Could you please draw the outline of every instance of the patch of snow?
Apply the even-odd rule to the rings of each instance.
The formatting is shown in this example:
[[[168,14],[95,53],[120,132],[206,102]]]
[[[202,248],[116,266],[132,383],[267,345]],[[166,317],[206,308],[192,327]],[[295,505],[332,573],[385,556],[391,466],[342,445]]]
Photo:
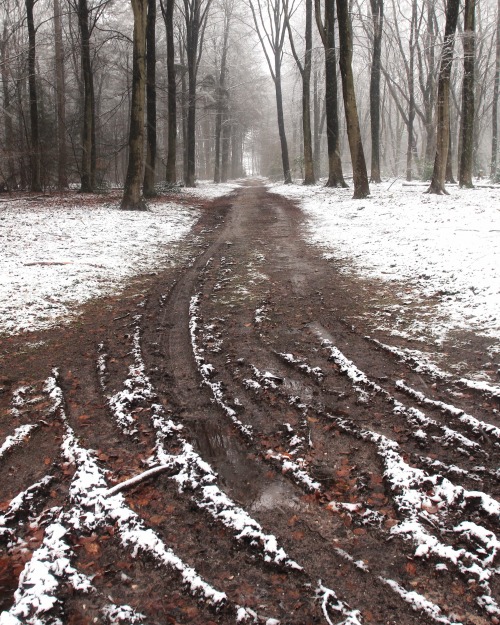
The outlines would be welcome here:
[[[25,424],[27,425],[22,425],[17,428],[12,435],[8,435],[3,443],[0,447],[0,459],[9,451],[13,448],[20,445],[27,439],[28,439],[32,431],[36,429],[39,426],[36,424]]]
[[[148,212],[122,211],[115,206],[79,207],[75,198],[75,206],[58,205],[56,200],[50,205],[22,202],[3,205],[0,216],[0,265],[2,269],[0,284],[0,331],[11,334],[50,327],[66,319],[83,303],[93,298],[117,292],[134,276],[160,269],[172,261],[172,244],[186,235],[199,215],[198,210],[172,203],[152,204]]]
[[[271,191],[299,201],[309,220],[307,239],[338,259],[345,261],[359,274],[392,282],[406,302],[416,302],[430,298],[438,302],[437,313],[422,322],[433,335],[443,338],[450,329],[472,329],[497,339],[500,335],[500,188],[453,189],[448,196],[429,195],[397,182],[371,186],[371,197],[363,201],[351,199],[352,190],[286,185],[270,186]]]

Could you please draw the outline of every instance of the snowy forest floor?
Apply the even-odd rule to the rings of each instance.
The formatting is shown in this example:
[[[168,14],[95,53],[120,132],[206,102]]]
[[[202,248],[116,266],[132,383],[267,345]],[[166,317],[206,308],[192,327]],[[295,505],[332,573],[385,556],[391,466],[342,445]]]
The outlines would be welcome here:
[[[88,300],[71,323],[28,333],[2,334],[0,400],[0,625],[32,623],[150,623],[282,623],[487,624],[500,622],[498,559],[500,423],[497,385],[477,382],[481,370],[495,380],[495,363],[484,363],[495,351],[495,336],[457,328],[438,342],[419,335],[418,349],[405,331],[426,305],[431,314],[436,302],[430,297],[413,308],[386,281],[345,271],[346,258],[326,257],[304,240],[305,214],[294,202],[251,181],[224,198],[197,201],[198,218],[184,240],[168,249],[176,260],[128,282],[121,293]],[[380,311],[387,311],[393,322],[380,323]]]

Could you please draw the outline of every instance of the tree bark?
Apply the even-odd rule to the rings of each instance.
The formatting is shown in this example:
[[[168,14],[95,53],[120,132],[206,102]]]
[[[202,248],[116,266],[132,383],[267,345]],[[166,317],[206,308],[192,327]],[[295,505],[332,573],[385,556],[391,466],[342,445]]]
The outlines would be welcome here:
[[[284,0],[285,6],[285,14],[286,26],[293,55],[302,78],[302,126],[303,148],[304,172],[304,179],[303,184],[308,185],[315,183],[311,126],[310,101],[310,89],[312,58],[312,0],[305,0],[306,15],[305,32],[305,50],[303,64],[299,58],[295,48],[288,11],[288,0]]]
[[[436,149],[432,179],[428,192],[434,194],[448,194],[445,188],[446,168],[449,148],[450,128],[450,80],[456,29],[460,4],[459,0],[447,0],[445,32],[442,51],[438,87],[437,116]]]
[[[82,146],[81,183],[80,192],[85,193],[92,193],[95,189],[96,150],[95,141],[95,109],[94,84],[90,50],[90,39],[89,12],[87,0],[78,0],[78,18],[81,41],[81,60],[84,90],[83,130],[82,131]]]
[[[231,15],[230,8],[225,4],[223,43],[219,78],[217,88],[217,107],[215,131],[215,152],[214,175],[214,182],[217,183],[221,182],[221,139],[223,131],[223,121],[227,122],[227,104],[228,94],[226,88],[226,68],[228,47],[228,43]],[[224,177],[227,179],[227,169]]]
[[[381,183],[380,162],[380,97],[381,63],[382,39],[384,12],[383,5],[383,0],[370,0],[370,4],[372,16],[373,34],[373,44],[370,83],[370,111],[371,133],[371,176],[370,181],[374,183]]]
[[[175,0],[165,0],[166,4],[161,3],[161,7],[165,25],[167,49],[167,72],[168,94],[167,159],[166,168],[166,182],[170,184],[175,184],[177,180],[176,171],[177,130],[177,94],[175,62],[174,26],[173,19]]]
[[[147,147],[143,186],[143,194],[145,198],[155,197],[155,173],[157,146],[156,115],[157,114],[156,99],[156,0],[148,0],[146,32],[146,130]]]
[[[145,210],[146,206],[141,194],[141,183],[143,178],[144,156],[144,133],[146,78],[146,33],[148,0],[131,0],[134,17],[132,93],[129,138],[129,158],[123,198],[120,207],[125,210]]]
[[[352,66],[353,45],[352,38],[352,33],[347,0],[336,0],[339,25],[340,54],[339,61],[342,81],[344,105],[348,137],[353,173],[354,192],[353,199],[359,199],[367,197],[370,192],[365,158],[362,143],[355,93]]]
[[[459,186],[472,188],[474,129],[475,97],[475,81],[474,77],[475,67],[475,8],[476,0],[465,0],[463,44],[464,52],[464,71],[462,91],[462,110],[460,131],[461,135],[461,147],[459,177]]]
[[[66,111],[65,102],[66,98],[65,81],[64,56],[62,29],[62,17],[61,13],[60,0],[54,0],[54,33],[55,55],[56,93],[57,133],[58,151],[58,186],[59,190],[68,188],[67,167],[66,121]]]
[[[11,101],[10,84],[11,80],[9,67],[10,65],[10,55],[9,48],[10,44],[7,23],[4,24],[2,39],[0,49],[0,68],[2,83],[2,88],[4,115],[5,147],[7,155],[7,177],[5,183],[9,192],[17,186],[16,175],[16,170],[14,158],[14,136],[13,111]]]
[[[491,158],[490,175],[492,180],[496,180],[498,177],[497,167],[498,151],[498,106],[500,87],[500,0],[498,0],[497,9],[496,43],[495,72],[492,107],[492,141]]]
[[[327,143],[329,172],[326,187],[347,187],[343,177],[342,166],[339,151],[338,91],[337,80],[337,66],[335,42],[335,0],[325,0],[324,11],[324,25],[321,20],[320,0],[315,0],[315,6],[316,20],[324,48],[325,54],[325,107],[327,127]]]
[[[282,0],[268,0],[265,11],[260,0],[250,0],[249,4],[252,12],[255,28],[265,56],[275,87],[278,129],[280,141],[282,165],[285,185],[292,182],[284,119],[281,70],[284,40],[287,29]],[[267,27],[268,15],[273,25],[270,31]],[[267,52],[266,41],[272,51],[272,55]]]
[[[36,80],[36,32],[34,24],[33,10],[36,0],[25,0],[27,19],[29,45],[28,54],[28,69],[29,75],[28,79],[29,89],[30,126],[31,130],[30,139],[31,173],[30,190],[34,192],[38,192],[42,191],[41,175],[41,151],[39,130],[38,107],[38,98]]]

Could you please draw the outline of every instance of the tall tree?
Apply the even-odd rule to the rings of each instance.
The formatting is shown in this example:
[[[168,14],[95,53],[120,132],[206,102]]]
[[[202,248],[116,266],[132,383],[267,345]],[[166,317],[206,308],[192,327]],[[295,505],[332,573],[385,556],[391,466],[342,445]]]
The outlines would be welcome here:
[[[184,16],[186,31],[186,55],[188,71],[188,106],[186,136],[187,143],[186,148],[186,162],[185,183],[186,187],[195,187],[196,147],[196,97],[197,75],[203,48],[202,44],[211,0],[184,0]]]
[[[91,35],[90,14],[87,0],[78,0],[77,11],[81,42],[81,62],[84,92],[82,142],[82,159],[80,175],[81,180],[80,193],[92,193],[95,189],[96,159],[96,142],[95,109],[94,80],[91,56],[91,48],[90,39]]]
[[[320,0],[315,0],[315,11],[317,27],[324,47],[325,55],[325,105],[327,129],[327,140],[329,173],[326,187],[347,187],[343,175],[339,147],[338,91],[337,80],[337,65],[335,39],[335,0],[324,0],[324,22],[321,18],[321,11]]]
[[[370,4],[372,20],[373,38],[372,57],[370,77],[370,112],[371,134],[371,182],[376,183],[381,183],[380,164],[380,92],[381,70],[382,36],[383,31],[384,9],[383,0],[370,0]]]
[[[353,198],[358,199],[367,197],[370,192],[365,158],[362,144],[358,113],[355,92],[352,66],[353,46],[352,27],[349,13],[348,0],[336,0],[339,29],[340,55],[339,60],[342,82],[344,105],[349,146],[350,150],[353,173],[354,193]]]
[[[156,112],[157,105],[156,98],[156,0],[148,0],[146,36],[146,133],[147,147],[143,186],[143,193],[145,197],[153,197],[155,194],[155,168],[157,147]]]
[[[284,40],[287,32],[284,6],[281,0],[249,0],[250,7],[252,12],[255,28],[265,56],[275,88],[278,128],[280,140],[283,173],[285,185],[292,182],[289,157],[284,118],[282,80],[282,69]],[[266,19],[269,14],[269,20]]]
[[[7,176],[2,172],[5,183],[9,191],[16,186],[16,172],[14,156],[14,135],[13,112],[12,100],[10,90],[11,77],[10,74],[10,49],[11,43],[7,20],[5,20],[0,45],[0,69],[2,84],[5,142],[5,150],[7,154]]]
[[[177,128],[177,86],[176,81],[175,58],[174,21],[173,22],[175,0],[160,0],[160,4],[165,26],[166,33],[167,53],[167,73],[168,95],[168,112],[167,145],[166,181],[170,184],[175,184],[177,180],[176,173]]]
[[[60,190],[68,188],[67,167],[66,119],[66,98],[65,79],[64,56],[62,29],[62,17],[60,0],[54,0],[54,36],[55,58],[56,96],[57,131],[58,153],[58,172],[57,176],[58,186]]]
[[[28,53],[28,73],[30,120],[30,125],[31,129],[30,140],[31,172],[30,190],[34,192],[40,192],[42,189],[41,174],[41,151],[39,125],[38,110],[38,99],[36,75],[36,32],[33,11],[36,0],[25,0],[29,44]]]
[[[133,45],[132,92],[129,135],[129,152],[128,165],[123,196],[121,204],[121,208],[125,210],[145,210],[146,206],[141,194],[141,183],[143,178],[144,156],[144,133],[146,78],[146,32],[148,0],[131,0],[134,18]]]
[[[437,112],[436,153],[432,178],[428,192],[435,194],[447,194],[445,187],[447,158],[448,160],[450,132],[450,80],[456,31],[460,4],[460,0],[447,0],[445,31],[441,57],[438,87]]]
[[[472,187],[473,152],[474,134],[474,110],[475,108],[474,95],[475,51],[475,8],[476,0],[465,0],[464,15],[464,25],[463,40],[464,58],[463,62],[464,68],[462,92],[461,138],[461,148],[459,174],[459,183],[461,187]]]
[[[288,0],[283,0],[285,8],[285,17],[291,49],[302,79],[302,124],[303,146],[304,174],[304,185],[315,184],[312,142],[310,102],[310,90],[312,59],[312,9],[313,5],[312,0],[305,0],[305,8],[306,12],[305,21],[305,42],[304,61],[302,63],[297,53],[292,32],[288,7]]]
[[[223,4],[223,10],[224,14],[222,43],[220,67],[218,82],[216,89],[216,104],[217,108],[215,126],[215,150],[214,183],[221,183],[221,140],[224,126],[225,135],[224,138],[226,138],[229,121],[227,118],[228,101],[228,92],[226,87],[227,59],[230,27],[234,2],[231,0],[226,0]],[[223,141],[223,153],[227,152],[226,145],[226,141]],[[227,179],[227,163],[226,163],[225,171],[222,177]]]
[[[496,40],[495,70],[492,109],[492,137],[491,158],[490,175],[493,180],[498,179],[498,170],[497,166],[498,152],[498,109],[500,86],[500,0],[498,0],[497,9]]]

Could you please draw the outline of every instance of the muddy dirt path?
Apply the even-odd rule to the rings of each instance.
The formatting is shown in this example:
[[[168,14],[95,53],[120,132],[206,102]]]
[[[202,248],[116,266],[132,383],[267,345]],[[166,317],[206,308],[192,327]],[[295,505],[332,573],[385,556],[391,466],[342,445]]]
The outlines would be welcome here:
[[[92,303],[72,326],[3,340],[0,404],[0,548],[0,623],[180,623],[349,623],[409,624],[414,623],[498,623],[498,467],[500,436],[497,401],[415,368],[411,358],[365,336],[367,328],[350,324],[353,315],[371,294],[302,242],[303,217],[298,207],[252,183],[209,207],[179,253],[180,266],[139,280],[120,296]]]

